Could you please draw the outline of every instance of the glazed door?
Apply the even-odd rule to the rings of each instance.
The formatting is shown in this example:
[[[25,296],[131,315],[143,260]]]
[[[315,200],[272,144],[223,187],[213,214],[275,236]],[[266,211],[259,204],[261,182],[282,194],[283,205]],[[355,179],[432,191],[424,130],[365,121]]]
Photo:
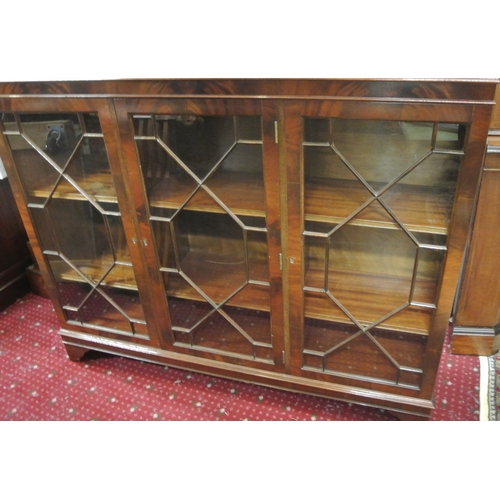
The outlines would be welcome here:
[[[153,290],[158,302],[157,316],[161,324],[165,347],[178,352],[262,368],[280,369],[282,362],[282,314],[281,275],[279,267],[280,240],[278,167],[273,108],[263,108],[260,101],[190,100],[180,99],[164,100],[145,100],[115,101],[131,184],[142,233],[141,243],[147,256]]]
[[[16,188],[18,202],[36,256],[44,275],[44,279],[54,301],[60,321],[66,328],[115,338],[128,339],[133,338],[134,342],[157,345],[157,340],[149,334],[132,260],[140,269],[140,258],[128,245],[133,233],[130,223],[122,217],[122,208],[126,206],[125,191],[119,176],[113,176],[121,170],[116,154],[116,134],[110,126],[109,110],[105,101],[45,99],[41,100],[20,99],[9,102],[0,100],[0,106],[5,106],[1,116],[2,156],[10,171],[9,177]]]
[[[290,278],[291,349],[291,373],[312,378],[409,395],[427,396],[431,389],[449,319],[479,176],[482,151],[475,147],[475,140],[485,132],[485,120],[481,120],[481,109],[459,105],[454,107],[434,105],[421,107],[409,104],[330,101],[304,104],[286,104],[287,168],[289,175],[288,227],[290,242],[287,264]],[[470,124],[474,116],[479,119],[477,124]]]

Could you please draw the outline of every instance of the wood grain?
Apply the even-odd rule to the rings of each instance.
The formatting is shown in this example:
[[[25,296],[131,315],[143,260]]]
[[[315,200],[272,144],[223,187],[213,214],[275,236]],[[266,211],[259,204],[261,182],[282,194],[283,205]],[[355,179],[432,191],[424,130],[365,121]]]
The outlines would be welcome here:
[[[265,194],[262,175],[230,172],[223,172],[213,177],[206,185],[236,215],[264,217],[266,215]],[[149,199],[151,208],[163,208],[178,209],[192,193],[197,186],[195,183],[187,184],[172,176],[157,183],[151,190]],[[219,204],[202,187],[185,208],[186,210],[216,213],[226,213],[225,209]]]
[[[394,79],[272,79],[177,79],[164,80],[129,79],[131,80],[99,81],[46,82],[12,82],[0,84],[0,94],[8,96],[19,96],[28,95],[49,97],[60,96],[76,97],[81,96],[117,96],[178,97],[183,95],[193,97],[250,97],[271,99],[280,98],[310,98],[333,99],[337,98],[374,99],[397,99],[431,101],[472,101],[493,99],[495,87],[499,80],[490,80],[466,79],[453,81],[444,79],[416,79],[412,80]]]
[[[27,82],[0,84],[0,110],[7,112],[99,112],[118,204],[122,212],[126,240],[131,244],[130,254],[148,323],[149,339],[122,335],[112,331],[114,318],[96,317],[93,325],[68,324],[58,299],[57,285],[44,255],[37,226],[26,204],[30,195],[41,200],[51,188],[51,181],[26,190],[4,137],[0,141],[0,150],[13,181],[16,198],[62,325],[64,342],[80,348],[94,348],[218,375],[367,404],[419,415],[428,415],[432,408],[433,386],[471,222],[494,93],[499,80],[330,80],[272,79],[176,80],[136,80],[109,82]],[[307,289],[323,280],[324,273],[317,257],[308,261],[304,244],[304,226],[319,223],[335,224],[353,212],[365,195],[340,175],[304,183],[303,117],[345,118],[351,120],[462,124],[467,128],[463,161],[454,203],[438,190],[433,179],[430,188],[420,189],[418,181],[385,194],[387,204],[422,241],[447,236],[449,252],[440,269],[429,255],[415,285],[420,301],[436,302],[436,309],[413,305],[382,321],[379,338],[396,357],[407,350],[412,369],[398,369],[385,357],[378,363],[371,343],[352,344],[352,352],[326,364],[326,372],[316,365],[305,367],[303,321],[330,321],[343,329],[347,323],[342,313],[332,313],[318,293]],[[250,177],[212,179],[216,190],[238,215],[266,216],[267,255],[258,241],[254,269],[268,277],[269,285],[247,285],[230,303],[249,317],[258,310],[271,318],[273,346],[270,352],[258,351],[241,334],[227,336],[227,352],[219,339],[209,338],[197,331],[197,339],[175,337],[187,333],[178,328],[173,336],[167,297],[204,304],[206,300],[178,273],[167,271],[162,259],[171,260],[168,247],[156,247],[156,227],[150,219],[150,208],[166,209],[179,207],[191,192],[182,184],[157,184],[155,191],[141,168],[131,117],[132,113],[215,116],[263,116],[264,181],[254,185]],[[404,303],[409,277],[404,252],[411,246],[402,244],[402,255],[393,257],[395,267],[405,272],[385,273],[386,259],[381,259],[380,272],[366,273],[366,266],[373,270],[383,246],[374,243],[370,258],[360,259],[367,246],[350,256],[363,266],[356,272],[337,266],[329,283],[332,293],[361,322],[375,321]],[[232,237],[220,238],[216,245],[206,230],[197,243],[191,234],[180,234],[181,270],[216,303],[246,283],[246,272],[237,261],[222,262],[217,258],[234,255]],[[394,223],[373,205],[356,219],[358,230],[396,232]],[[220,207],[201,193],[186,212],[203,224],[207,215],[219,217]],[[87,179],[92,196],[111,197],[97,168]],[[132,282],[126,272],[110,281],[116,292]],[[62,185],[53,201],[69,199],[76,194]],[[393,256],[400,250],[387,244],[386,253]],[[383,371],[382,381],[373,375],[373,366]],[[241,230],[236,223],[229,221],[234,233]],[[277,121],[278,144],[272,142]],[[71,287],[76,276],[65,276]],[[218,246],[228,252],[210,251]],[[93,273],[91,261],[86,272]],[[284,269],[279,269],[280,253]],[[349,373],[335,373],[339,368]]]
[[[344,271],[335,271],[335,281],[330,280],[330,290],[334,297],[360,322],[366,326],[378,321],[387,315],[409,302],[410,280],[400,277]],[[428,335],[430,326],[434,313],[434,307],[408,307],[381,323],[381,327],[395,331],[416,333],[422,335]],[[339,308],[324,294],[317,292],[313,293],[305,291],[305,316],[310,318],[321,319],[348,324],[353,323],[344,312]],[[417,280],[415,286],[415,295],[419,296],[421,302],[432,305],[436,294],[436,282],[429,280]],[[323,288],[323,270],[308,269],[305,277],[307,285],[306,290],[314,287]]]
[[[380,197],[410,231],[438,234],[447,234],[451,213],[453,199],[448,191],[442,189],[425,186],[402,184],[397,184]],[[340,179],[309,178],[305,184],[305,220],[329,223],[334,225],[343,221],[367,201],[374,198],[370,193],[359,181]],[[355,225],[396,229],[400,227],[376,201],[350,222]],[[378,183],[374,186],[383,188],[384,184]]]
[[[138,288],[132,266],[126,266],[120,265],[114,267],[100,283],[104,286],[120,289],[137,291]],[[86,281],[77,271],[70,269],[61,261],[52,261],[50,265],[56,282],[71,282],[86,283]],[[98,263],[90,261],[77,261],[72,263],[87,277],[93,282],[96,283],[100,281],[103,275],[106,270]],[[110,254],[102,260],[112,261],[112,256]]]
[[[498,214],[500,214],[500,171],[484,171],[483,176],[471,245],[461,287],[461,294],[459,299],[455,322],[458,326],[494,327],[500,323],[500,281],[498,277],[498,256],[500,249],[500,231],[493,229],[498,227]]]

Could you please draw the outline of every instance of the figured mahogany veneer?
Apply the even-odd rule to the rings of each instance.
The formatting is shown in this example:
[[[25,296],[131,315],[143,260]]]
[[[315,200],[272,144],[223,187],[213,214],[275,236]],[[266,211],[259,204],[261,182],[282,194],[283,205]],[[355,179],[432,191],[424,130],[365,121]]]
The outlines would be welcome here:
[[[498,257],[500,250],[500,235],[498,228],[500,217],[500,86],[498,84],[495,95],[496,104],[492,115],[478,201],[467,259],[465,265],[461,284],[455,307],[451,352],[455,354],[490,356],[500,350],[500,278],[498,268]]]
[[[380,407],[410,418],[426,418],[432,412],[434,383],[462,267],[482,175],[482,192],[494,195],[494,166],[481,171],[497,80],[250,79],[178,80],[0,83],[0,149],[35,256],[61,325],[61,336],[71,359],[79,359],[90,349],[269,386]],[[474,234],[492,224],[480,198]],[[466,272],[466,283],[477,281],[478,266]],[[469,255],[472,260],[478,252],[473,242]]]

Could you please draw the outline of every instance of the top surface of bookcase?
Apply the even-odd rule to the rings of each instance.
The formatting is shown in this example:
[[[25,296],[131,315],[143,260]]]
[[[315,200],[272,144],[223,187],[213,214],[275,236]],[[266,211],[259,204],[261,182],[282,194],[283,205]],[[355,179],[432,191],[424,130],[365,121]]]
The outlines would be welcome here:
[[[0,83],[0,95],[14,97],[56,96],[75,97],[91,96],[96,97],[139,97],[200,96],[254,98],[343,98],[389,100],[393,99],[402,100],[459,102],[491,101],[494,97],[495,88],[499,81],[495,79],[411,79],[251,79],[229,79],[143,79],[72,81],[20,82],[8,82]]]

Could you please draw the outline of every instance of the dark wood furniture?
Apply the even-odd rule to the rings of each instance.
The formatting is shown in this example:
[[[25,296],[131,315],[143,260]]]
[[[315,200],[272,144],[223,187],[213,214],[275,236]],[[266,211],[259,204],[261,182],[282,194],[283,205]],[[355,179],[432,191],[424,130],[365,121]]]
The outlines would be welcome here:
[[[299,80],[133,80],[101,82],[4,83],[0,85],[2,124],[0,147],[35,255],[61,323],[61,337],[73,360],[92,349],[260,384],[380,407],[405,417],[428,418],[433,408],[433,388],[458,282],[481,177],[496,81]]]
[[[487,154],[485,158],[478,201],[467,259],[465,265],[457,302],[455,308],[451,352],[457,354],[490,356],[500,350],[500,269],[499,265],[500,247],[500,85],[498,85],[495,96],[496,104],[493,111],[488,138]]]
[[[16,300],[30,291],[30,285],[26,275],[26,267],[32,263],[27,245],[27,236],[16,204],[11,189],[8,178],[0,179],[0,310],[4,309]]]

